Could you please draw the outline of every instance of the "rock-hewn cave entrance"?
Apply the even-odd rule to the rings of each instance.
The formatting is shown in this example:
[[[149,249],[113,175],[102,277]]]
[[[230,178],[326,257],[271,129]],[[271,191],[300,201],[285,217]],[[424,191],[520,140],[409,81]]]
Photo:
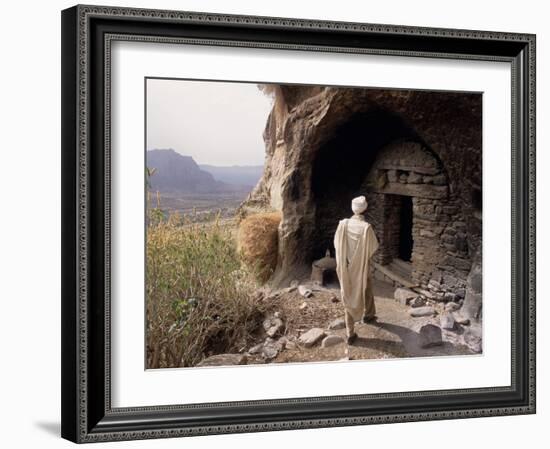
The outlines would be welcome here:
[[[381,245],[374,261],[382,267],[399,260],[399,229],[392,225],[394,219],[388,211],[400,211],[393,202],[406,196],[412,208],[410,263],[414,282],[441,298],[444,292],[448,301],[453,292],[462,298],[474,255],[478,253],[481,240],[481,195],[482,97],[478,93],[364,89],[332,87],[280,85],[264,133],[266,161],[263,177],[240,209],[242,216],[265,211],[280,211],[283,217],[278,232],[278,263],[270,282],[271,286],[287,286],[294,280],[310,277],[312,261],[322,258],[328,247],[333,253],[333,236],[339,219],[351,215],[350,202],[354,196],[365,194],[369,202],[368,219],[373,223]],[[404,239],[400,257],[405,257]]]
[[[351,215],[350,204],[352,198],[358,195],[366,195],[368,203],[367,220],[373,224],[380,246],[374,261],[381,265],[387,265],[399,260],[411,277],[421,278],[425,275],[429,276],[434,270],[438,256],[424,261],[424,249],[439,246],[439,236],[424,227],[432,225],[423,223],[423,211],[434,211],[448,200],[448,183],[447,176],[439,159],[422,141],[419,137],[399,116],[383,110],[376,110],[352,116],[349,121],[339,127],[319,150],[313,164],[311,183],[315,210],[315,227],[309,247],[311,261],[322,257],[328,248],[334,255],[333,238],[338,221]]]
[[[315,204],[315,231],[311,247],[311,259],[321,258],[329,248],[334,255],[332,238],[339,220],[351,216],[350,203],[352,198],[360,194],[365,194],[365,180],[376,159],[379,150],[396,139],[416,139],[416,134],[403,121],[399,116],[383,110],[374,110],[367,113],[358,113],[351,117],[347,122],[340,126],[319,150],[312,166],[312,191]]]

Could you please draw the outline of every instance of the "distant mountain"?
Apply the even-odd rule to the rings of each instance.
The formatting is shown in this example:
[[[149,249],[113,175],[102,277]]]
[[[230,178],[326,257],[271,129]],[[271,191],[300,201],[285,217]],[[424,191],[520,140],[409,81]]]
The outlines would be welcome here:
[[[218,181],[232,185],[254,187],[262,176],[263,172],[263,165],[251,166],[241,166],[237,165],[229,166],[199,165],[199,168],[209,173]]]
[[[197,193],[234,192],[249,192],[257,183],[263,173],[263,166],[226,166],[198,165],[191,156],[185,156],[171,149],[155,149],[147,151],[147,167],[156,170],[149,180],[152,189],[164,192]]]
[[[172,149],[154,149],[147,152],[147,157],[146,164],[149,169],[155,168],[155,172],[150,178],[151,189],[167,192],[204,193],[223,191],[225,187],[223,183],[216,181],[211,174],[201,169],[191,156],[185,156],[178,153]]]

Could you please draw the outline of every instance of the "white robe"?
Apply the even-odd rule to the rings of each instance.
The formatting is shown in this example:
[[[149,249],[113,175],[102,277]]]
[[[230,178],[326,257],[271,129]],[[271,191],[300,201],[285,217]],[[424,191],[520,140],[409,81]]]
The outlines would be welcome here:
[[[334,244],[336,252],[337,272],[340,283],[342,300],[349,314],[357,321],[363,317],[365,306],[365,296],[367,284],[369,280],[369,260],[377,249],[379,244],[371,225],[364,220],[353,218],[351,219],[344,219],[339,222],[334,239]]]

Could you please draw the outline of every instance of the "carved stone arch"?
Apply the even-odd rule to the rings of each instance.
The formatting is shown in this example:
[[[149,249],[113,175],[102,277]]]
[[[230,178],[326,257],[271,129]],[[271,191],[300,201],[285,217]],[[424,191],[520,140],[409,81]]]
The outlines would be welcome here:
[[[378,152],[372,167],[367,176],[364,188],[371,192],[424,198],[443,199],[449,195],[448,178],[442,163],[435,153],[418,141],[401,140],[393,142],[383,148]]]

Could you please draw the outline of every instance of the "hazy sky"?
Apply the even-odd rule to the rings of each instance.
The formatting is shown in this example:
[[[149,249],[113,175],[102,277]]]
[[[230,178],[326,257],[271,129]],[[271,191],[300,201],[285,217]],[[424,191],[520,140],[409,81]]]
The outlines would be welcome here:
[[[265,151],[262,135],[273,100],[261,92],[256,84],[148,79],[147,84],[147,149],[172,148],[182,154],[192,156],[197,163],[217,165],[263,165]]]

